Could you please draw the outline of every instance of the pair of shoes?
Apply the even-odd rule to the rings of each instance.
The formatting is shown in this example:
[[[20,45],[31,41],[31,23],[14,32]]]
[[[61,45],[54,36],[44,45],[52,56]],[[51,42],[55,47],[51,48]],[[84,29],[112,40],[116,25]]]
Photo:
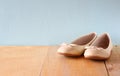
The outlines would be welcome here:
[[[63,55],[66,56],[79,56],[84,53],[84,57],[88,59],[103,60],[108,59],[110,57],[112,48],[113,47],[112,42],[108,33],[104,33],[101,35],[97,37],[97,34],[93,32],[94,33],[92,33],[82,36],[79,38],[75,40],[69,44],[64,43],[62,44],[61,45],[58,49],[57,51],[58,53]]]

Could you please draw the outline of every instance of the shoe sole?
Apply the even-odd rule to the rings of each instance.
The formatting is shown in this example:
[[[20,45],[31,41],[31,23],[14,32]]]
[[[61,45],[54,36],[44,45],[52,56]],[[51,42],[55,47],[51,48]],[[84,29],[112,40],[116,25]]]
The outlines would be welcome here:
[[[71,56],[76,57],[74,56],[79,56],[81,55],[77,55],[73,54],[75,55],[71,54],[58,52],[60,54],[66,56]]]

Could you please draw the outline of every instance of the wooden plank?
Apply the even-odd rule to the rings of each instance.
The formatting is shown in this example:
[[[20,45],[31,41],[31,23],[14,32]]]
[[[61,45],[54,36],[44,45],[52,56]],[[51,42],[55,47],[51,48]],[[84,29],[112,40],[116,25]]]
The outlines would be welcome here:
[[[39,76],[41,68],[43,64],[43,60],[44,62],[45,57],[47,54],[48,47],[40,46],[42,47],[36,46],[30,46],[32,47],[28,46],[7,46],[9,47],[5,46],[1,46],[0,49],[0,76]]]
[[[75,58],[67,57],[65,57],[56,53],[56,50],[59,48],[57,47],[53,47],[49,48],[49,51],[44,63],[42,69],[40,76],[108,76],[104,63],[104,61],[96,61],[90,60],[83,58],[83,56]]]
[[[120,46],[115,46],[112,51],[112,56],[111,54],[110,60],[109,58],[106,62],[106,66],[109,74],[109,76],[120,76]]]

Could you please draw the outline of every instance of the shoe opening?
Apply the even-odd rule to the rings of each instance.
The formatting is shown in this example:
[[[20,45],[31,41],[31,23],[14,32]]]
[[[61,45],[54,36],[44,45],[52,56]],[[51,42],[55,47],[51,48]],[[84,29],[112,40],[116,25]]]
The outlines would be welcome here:
[[[72,44],[83,45],[84,45],[90,42],[96,35],[95,33],[90,33],[92,34],[85,35],[73,41]]]
[[[110,39],[108,35],[106,34],[104,34],[102,35],[96,39],[92,45],[94,46],[101,47],[105,49],[109,46]]]

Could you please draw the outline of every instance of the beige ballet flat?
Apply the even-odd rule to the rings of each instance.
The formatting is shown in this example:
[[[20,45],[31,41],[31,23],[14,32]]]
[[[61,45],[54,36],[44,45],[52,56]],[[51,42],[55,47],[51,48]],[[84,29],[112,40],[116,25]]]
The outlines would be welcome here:
[[[92,33],[85,35],[75,40],[71,43],[69,44],[63,43],[59,48],[57,51],[58,53],[66,56],[79,56],[84,52],[85,48],[85,46],[89,46],[96,38],[97,37],[96,33]]]
[[[110,37],[108,33],[105,33],[101,35],[91,44],[91,46],[86,47],[85,54],[84,52],[84,57],[90,59],[103,60],[108,59],[110,57],[112,48],[113,47]]]

